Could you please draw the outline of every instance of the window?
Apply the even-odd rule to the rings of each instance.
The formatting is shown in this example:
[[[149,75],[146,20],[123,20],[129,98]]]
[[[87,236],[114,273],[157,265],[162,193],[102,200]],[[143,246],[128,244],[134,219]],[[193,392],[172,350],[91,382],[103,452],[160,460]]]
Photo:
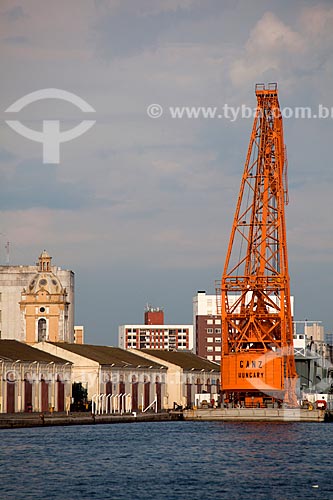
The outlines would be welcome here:
[[[208,355],[207,358],[209,361],[213,361],[213,356],[212,355]]]
[[[212,325],[213,324],[213,320],[212,319],[208,319],[207,322],[208,325]]]
[[[216,355],[215,358],[216,361],[221,361],[221,356],[220,355]]]
[[[220,325],[221,323],[221,319],[215,319],[215,323],[216,325]]]
[[[38,342],[42,342],[46,340],[46,329],[47,325],[46,323],[46,319],[42,318],[41,317],[38,321]]]
[[[216,346],[215,348],[215,352],[221,352],[221,347],[220,346]]]
[[[215,331],[216,334],[220,334],[221,332],[221,328],[216,328]]]
[[[207,328],[207,333],[213,333],[213,328]]]
[[[207,342],[213,342],[213,338],[211,337],[207,337]]]
[[[215,339],[216,344],[217,343],[221,343],[221,339],[222,338],[218,337],[216,338]]]
[[[207,352],[213,352],[213,346],[207,346]]]

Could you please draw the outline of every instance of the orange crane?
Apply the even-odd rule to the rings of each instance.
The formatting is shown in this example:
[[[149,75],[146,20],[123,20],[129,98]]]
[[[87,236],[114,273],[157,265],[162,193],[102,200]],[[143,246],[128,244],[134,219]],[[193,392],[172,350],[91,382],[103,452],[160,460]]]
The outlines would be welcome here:
[[[247,406],[262,406],[268,402],[284,402],[291,406],[297,406],[296,391],[297,378],[293,347],[293,335],[285,217],[285,206],[288,202],[286,149],[284,145],[282,118],[279,105],[277,84],[256,84],[257,107],[229,243],[221,284],[222,344],[221,369],[222,389],[225,399]]]

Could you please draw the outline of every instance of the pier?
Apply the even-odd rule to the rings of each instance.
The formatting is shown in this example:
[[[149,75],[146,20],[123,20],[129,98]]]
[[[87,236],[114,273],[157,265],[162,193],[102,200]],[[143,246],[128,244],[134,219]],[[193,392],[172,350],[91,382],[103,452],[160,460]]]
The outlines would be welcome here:
[[[304,409],[297,408],[293,409],[289,408],[227,408],[223,409],[219,408],[215,409],[197,409],[185,410],[183,413],[184,420],[218,421],[250,422],[254,421],[261,422],[323,422],[328,420],[325,411],[315,409],[311,411]]]

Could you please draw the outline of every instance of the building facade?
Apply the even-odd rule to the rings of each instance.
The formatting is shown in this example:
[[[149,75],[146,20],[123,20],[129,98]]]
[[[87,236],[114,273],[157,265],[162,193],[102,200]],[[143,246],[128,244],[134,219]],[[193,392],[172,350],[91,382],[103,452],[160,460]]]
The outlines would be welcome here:
[[[132,324],[130,325],[123,325],[119,326],[119,347],[125,349],[145,349],[178,350],[193,350],[193,325],[148,325]]]
[[[51,258],[45,250],[40,256],[36,266],[0,266],[0,338],[16,340],[23,342],[30,343],[46,340],[70,342],[74,342],[74,272],[52,265]]]
[[[222,338],[221,325],[221,316],[218,312],[218,308],[216,295],[207,295],[205,291],[198,291],[196,296],[193,299],[193,322],[195,345],[195,351],[197,355],[218,363],[221,361]]]
[[[51,411],[62,412],[69,408],[71,397],[71,363],[58,357],[37,350],[26,344],[13,340],[0,340],[0,413],[31,412],[46,412]]]
[[[80,325],[82,326],[74,326],[74,343],[79,344],[84,344],[84,326]]]
[[[191,408],[195,406],[199,407],[200,395],[207,403],[211,403],[212,399],[217,403],[220,395],[220,368],[219,364],[214,363],[200,357],[191,352],[171,351],[166,351],[150,349],[145,349],[139,354],[155,363],[163,363],[167,369],[165,376],[165,398],[164,409],[171,409],[178,405],[183,407]]]
[[[149,361],[140,355],[116,347],[81,344],[56,343],[42,342],[34,345],[34,348],[67,360],[72,363],[72,383],[80,383],[87,390],[88,400],[95,402],[100,401],[99,409],[103,406],[103,412],[110,413],[110,409],[118,412],[127,411],[137,411],[144,410],[156,400],[157,410],[164,408],[166,387],[165,380],[166,367],[159,361]],[[130,408],[125,402],[127,395],[130,400]]]
[[[123,325],[119,326],[118,333],[118,344],[121,349],[151,349],[174,350],[193,350],[193,325],[176,325],[164,324],[164,311],[160,308],[154,308],[151,306],[147,306],[144,315],[144,325],[140,324]]]

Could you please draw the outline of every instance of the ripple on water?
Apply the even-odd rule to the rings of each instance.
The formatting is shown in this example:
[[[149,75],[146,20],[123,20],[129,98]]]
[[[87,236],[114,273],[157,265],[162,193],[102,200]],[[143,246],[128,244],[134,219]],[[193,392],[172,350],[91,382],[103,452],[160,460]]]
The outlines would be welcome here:
[[[40,499],[72,500],[81,499],[148,500],[152,499],[165,500],[271,499],[276,500],[316,499],[327,500],[333,499],[333,477],[331,471],[332,428],[331,424],[291,423],[274,424],[256,423],[184,422],[161,422],[90,426],[1,430],[1,473],[0,500]]]

